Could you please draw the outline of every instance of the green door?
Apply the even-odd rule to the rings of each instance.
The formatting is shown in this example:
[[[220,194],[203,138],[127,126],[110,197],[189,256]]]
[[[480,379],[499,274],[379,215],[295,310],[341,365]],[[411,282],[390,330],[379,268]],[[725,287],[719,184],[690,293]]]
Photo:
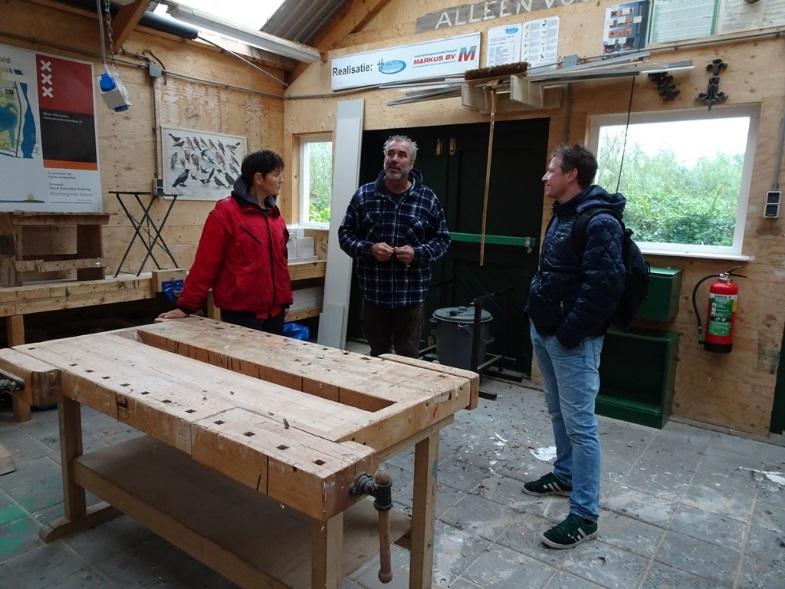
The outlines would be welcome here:
[[[405,134],[417,141],[419,149],[415,167],[423,172],[425,183],[436,192],[445,211],[453,242],[446,257],[434,266],[434,276],[426,307],[426,319],[437,309],[446,306],[468,305],[475,297],[499,291],[483,305],[493,316],[491,334],[495,341],[488,346],[488,352],[505,355],[505,367],[529,374],[531,367],[531,345],[523,309],[530,281],[537,267],[543,196],[541,179],[547,159],[548,119],[496,122],[486,233],[484,266],[479,265],[480,237],[489,127],[486,123],[364,132],[360,174],[361,182],[372,181],[383,166],[383,142],[393,133]],[[359,310],[360,296],[353,284],[348,337],[360,337]],[[428,321],[423,336],[428,337]]]

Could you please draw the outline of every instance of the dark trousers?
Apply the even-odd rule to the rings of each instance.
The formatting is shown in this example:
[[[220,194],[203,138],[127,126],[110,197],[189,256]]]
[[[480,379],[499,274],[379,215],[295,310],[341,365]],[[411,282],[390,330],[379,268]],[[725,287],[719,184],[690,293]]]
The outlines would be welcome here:
[[[361,318],[363,332],[371,348],[371,355],[376,356],[386,353],[390,353],[394,347],[396,354],[415,358],[418,356],[424,309],[424,304],[419,304],[402,308],[392,309],[379,306],[364,300],[362,304]]]
[[[285,312],[283,312],[267,319],[260,319],[253,313],[222,310],[221,315],[223,321],[234,324],[282,336]]]

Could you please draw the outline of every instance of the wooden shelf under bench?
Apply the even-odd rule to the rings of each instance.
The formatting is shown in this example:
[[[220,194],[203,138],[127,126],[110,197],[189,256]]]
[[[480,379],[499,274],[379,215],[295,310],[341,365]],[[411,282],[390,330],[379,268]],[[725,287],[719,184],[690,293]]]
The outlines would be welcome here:
[[[311,565],[311,532],[312,520],[259,493],[197,463],[184,453],[146,436],[140,436],[124,443],[84,455],[75,460],[74,477],[77,484],[95,494],[157,534],[242,587],[263,586],[262,578],[273,586],[278,582],[291,587],[307,587],[310,581]],[[378,553],[378,516],[371,501],[363,499],[344,513],[343,574],[350,574]],[[391,539],[395,541],[409,532],[410,520],[394,511],[391,520]],[[394,483],[400,489],[401,481]]]

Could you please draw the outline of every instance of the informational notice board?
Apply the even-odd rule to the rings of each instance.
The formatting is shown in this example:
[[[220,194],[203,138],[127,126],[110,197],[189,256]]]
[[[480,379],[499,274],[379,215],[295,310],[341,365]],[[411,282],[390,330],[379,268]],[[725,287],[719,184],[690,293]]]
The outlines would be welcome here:
[[[73,212],[96,212],[101,210],[102,201],[98,157],[92,64],[0,44],[0,179],[0,211]]]

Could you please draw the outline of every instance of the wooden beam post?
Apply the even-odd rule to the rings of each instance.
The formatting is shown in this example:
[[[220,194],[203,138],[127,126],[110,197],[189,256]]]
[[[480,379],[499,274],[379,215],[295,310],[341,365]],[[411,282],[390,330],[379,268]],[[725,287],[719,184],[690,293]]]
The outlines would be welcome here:
[[[343,512],[325,521],[314,520],[312,524],[312,547],[311,570],[312,576],[311,589],[337,589],[341,587],[342,571],[341,567],[343,556]]]
[[[436,488],[438,461],[439,436],[438,431],[416,444],[415,449],[414,482],[410,564],[410,578],[409,585],[410,589],[430,589],[432,582],[434,526],[436,499]]]

